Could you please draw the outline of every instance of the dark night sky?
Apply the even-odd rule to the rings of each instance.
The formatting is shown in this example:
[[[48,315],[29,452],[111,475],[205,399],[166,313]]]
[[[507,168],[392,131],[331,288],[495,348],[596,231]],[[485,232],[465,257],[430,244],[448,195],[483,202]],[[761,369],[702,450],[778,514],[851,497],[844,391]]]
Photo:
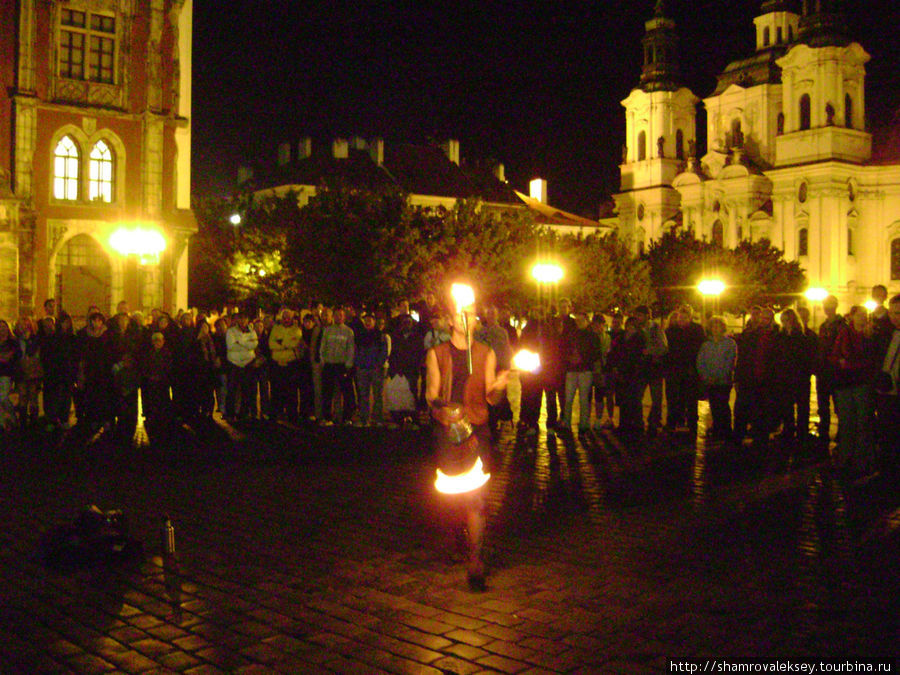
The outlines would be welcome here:
[[[463,159],[503,161],[511,186],[525,191],[528,179],[540,175],[548,180],[551,204],[595,216],[600,202],[616,190],[624,124],[620,102],[638,82],[644,21],[652,14],[653,0],[428,2],[351,3],[286,0],[251,0],[226,4],[197,0],[194,11],[193,148],[193,186],[195,194],[228,193],[239,165],[263,159],[274,161],[277,144],[309,135],[322,144],[337,136],[383,137],[386,143],[459,138]],[[759,0],[668,0],[666,12],[678,22],[684,81],[700,98],[711,94],[717,75],[729,61],[754,53],[753,17],[758,14]],[[871,124],[884,124],[900,106],[898,27],[900,23],[900,3],[895,0],[847,0],[853,35],[873,57],[867,67],[867,112]]]

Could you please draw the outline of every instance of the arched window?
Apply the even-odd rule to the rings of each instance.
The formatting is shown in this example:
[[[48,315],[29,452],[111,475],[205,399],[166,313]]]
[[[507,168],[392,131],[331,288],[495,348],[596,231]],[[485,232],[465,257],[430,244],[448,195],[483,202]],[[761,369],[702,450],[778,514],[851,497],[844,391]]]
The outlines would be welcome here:
[[[847,256],[855,256],[854,233],[854,228],[849,226],[848,225],[847,232]]]
[[[732,147],[741,148],[743,147],[743,137],[740,119],[733,119],[731,123],[731,131]]]
[[[792,25],[788,25],[788,39],[789,43],[794,41],[794,36],[793,29]]]
[[[800,97],[799,104],[799,114],[800,122],[799,126],[800,130],[808,130],[811,126],[811,102],[809,94],[804,94]]]
[[[776,135],[783,135],[784,131],[785,118],[783,113],[779,113],[777,117],[776,124]]]
[[[645,131],[641,131],[638,135],[637,152],[637,157],[638,161],[642,161],[646,159],[646,135]]]
[[[114,158],[111,150],[105,141],[99,140],[94,146],[90,154],[89,165],[89,176],[88,181],[89,199],[93,201],[112,202],[113,198],[114,176]]]
[[[712,240],[713,244],[720,247],[724,246],[724,229],[723,225],[721,221],[717,219],[713,224],[712,229]]]
[[[776,43],[779,44],[783,41],[783,30],[781,26],[776,27]]]
[[[770,31],[769,27],[765,27],[763,31],[763,46],[765,47],[769,46],[770,42]]]
[[[833,126],[835,122],[835,108],[830,102],[825,105],[826,123],[827,126]]]
[[[79,189],[79,149],[71,137],[66,135],[58,142],[54,152],[54,181],[53,194],[55,199],[66,200],[77,200]]]
[[[853,100],[850,94],[846,94],[845,97],[844,108],[845,106],[845,126],[848,128],[853,128]]]
[[[808,229],[804,227],[798,231],[798,239],[797,256],[808,256]]]
[[[681,129],[676,129],[675,146],[676,159],[684,159],[684,140],[683,133]]]
[[[890,260],[891,272],[890,276],[892,281],[900,280],[900,237],[896,237],[891,241],[890,250]]]

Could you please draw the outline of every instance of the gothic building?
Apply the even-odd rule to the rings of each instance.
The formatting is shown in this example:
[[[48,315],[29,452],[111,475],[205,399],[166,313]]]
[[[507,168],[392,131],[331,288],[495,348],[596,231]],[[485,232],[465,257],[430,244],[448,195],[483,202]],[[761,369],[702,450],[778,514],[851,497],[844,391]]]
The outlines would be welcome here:
[[[615,196],[622,233],[631,237],[639,249],[671,227],[689,227],[699,236],[732,248],[741,240],[766,238],[802,264],[813,286],[825,288],[847,304],[864,302],[875,283],[884,283],[893,292],[900,291],[900,160],[896,132],[873,136],[865,121],[865,65],[871,56],[849,35],[840,0],[803,0],[801,7],[788,0],[764,0],[755,21],[756,48],[753,54],[725,66],[714,91],[705,98],[707,151],[701,158],[695,152],[697,97],[680,83],[676,27],[658,0],[643,41],[644,61],[639,85],[622,103],[626,111],[626,145],[621,166],[621,191]]]
[[[83,316],[89,304],[111,313],[118,301],[126,300],[133,309],[187,306],[187,240],[196,227],[190,208],[191,68],[192,0],[0,0],[0,317],[9,319],[35,312],[47,297],[56,297],[59,305],[74,316]]]

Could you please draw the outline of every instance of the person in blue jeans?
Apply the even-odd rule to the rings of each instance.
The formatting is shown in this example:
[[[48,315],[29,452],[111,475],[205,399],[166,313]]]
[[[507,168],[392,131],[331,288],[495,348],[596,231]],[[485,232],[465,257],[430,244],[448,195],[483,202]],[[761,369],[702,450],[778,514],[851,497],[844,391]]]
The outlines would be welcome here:
[[[709,337],[702,344],[696,358],[696,365],[702,386],[707,395],[712,419],[712,428],[709,433],[713,438],[721,440],[729,438],[732,432],[732,417],[729,403],[737,354],[737,345],[734,339],[726,335],[726,324],[723,317],[714,316],[707,322]]]

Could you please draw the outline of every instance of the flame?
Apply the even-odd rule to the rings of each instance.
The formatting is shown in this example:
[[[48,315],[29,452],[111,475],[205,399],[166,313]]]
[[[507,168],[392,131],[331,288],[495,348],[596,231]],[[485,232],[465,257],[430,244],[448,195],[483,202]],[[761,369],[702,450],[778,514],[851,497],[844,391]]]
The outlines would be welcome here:
[[[465,308],[472,305],[475,301],[474,292],[471,286],[454,282],[451,287],[451,294],[457,306],[457,313],[459,313]]]
[[[465,473],[453,476],[449,476],[445,474],[439,469],[436,470],[437,477],[435,481],[435,488],[440,492],[447,494],[460,494],[474,490],[485,485],[490,478],[491,474],[483,472],[483,462],[479,456],[471,469]]]
[[[513,359],[513,363],[517,370],[534,373],[540,366],[540,358],[539,354],[523,349],[516,353]]]

